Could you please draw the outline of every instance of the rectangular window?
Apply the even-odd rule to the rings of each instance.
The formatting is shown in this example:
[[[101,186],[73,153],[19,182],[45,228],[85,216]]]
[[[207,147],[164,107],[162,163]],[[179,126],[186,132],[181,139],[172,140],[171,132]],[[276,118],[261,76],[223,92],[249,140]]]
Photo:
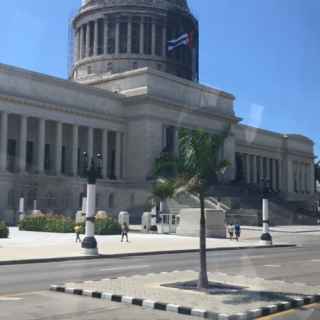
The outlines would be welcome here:
[[[114,180],[116,179],[115,171],[116,167],[116,162],[115,164],[116,158],[116,132],[112,131],[109,131],[108,134],[108,150],[107,154],[108,160],[107,159],[108,166],[107,171],[109,179]]]
[[[89,22],[89,33],[90,31],[89,39],[90,43],[89,41],[89,56],[92,56],[94,51],[94,30],[95,32],[94,27],[94,21],[90,21],[92,22]]]
[[[149,55],[151,55],[152,51],[152,22],[151,18],[145,18],[144,23],[144,54]]]
[[[61,170],[62,174],[66,174],[66,146],[62,146],[62,151],[61,158],[62,156],[61,163]]]
[[[128,23],[126,22],[121,22],[119,25],[119,31],[120,35],[119,42],[119,53],[127,53],[127,48],[128,30]]]
[[[160,56],[162,55],[163,47],[163,30],[162,26],[158,25],[156,25],[156,41],[155,46],[156,44],[155,51],[156,55]]]
[[[34,147],[34,143],[32,141],[28,141],[27,144],[26,156],[27,170],[30,170],[32,167],[33,161]]]
[[[136,21],[135,20],[132,24],[132,40],[131,49],[132,53],[137,54],[139,54],[140,50],[140,22]]]
[[[51,169],[50,152],[50,144],[46,144],[45,147],[45,162],[44,167],[45,171],[50,171]]]
[[[98,55],[102,55],[104,52],[104,20],[102,19],[98,19]]]
[[[115,23],[113,22],[109,22],[108,25],[108,54],[114,54],[115,52]]]
[[[7,168],[9,172],[14,172],[15,170],[16,152],[16,140],[10,139],[9,138],[7,148],[7,152],[8,168]]]
[[[87,26],[89,25],[84,25],[83,28],[83,40],[82,53],[82,57],[86,57],[86,45],[87,35],[86,37],[87,31]]]

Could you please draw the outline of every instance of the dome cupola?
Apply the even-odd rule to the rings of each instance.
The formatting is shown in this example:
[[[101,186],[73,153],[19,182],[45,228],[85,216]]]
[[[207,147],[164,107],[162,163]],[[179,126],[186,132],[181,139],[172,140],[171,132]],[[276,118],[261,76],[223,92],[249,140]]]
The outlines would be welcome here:
[[[72,79],[79,82],[99,76],[106,76],[139,68],[147,67],[167,72],[186,79],[197,81],[198,77],[198,22],[192,14],[186,0],[82,0],[81,8],[73,20],[74,38],[74,56],[72,69],[70,75]]]

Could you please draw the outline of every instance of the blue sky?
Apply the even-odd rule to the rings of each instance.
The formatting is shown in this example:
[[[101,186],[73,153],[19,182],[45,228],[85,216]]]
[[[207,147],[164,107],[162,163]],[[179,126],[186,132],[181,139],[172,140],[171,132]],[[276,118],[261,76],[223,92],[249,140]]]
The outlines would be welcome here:
[[[237,99],[235,104],[237,115],[244,118],[244,122],[260,127],[285,133],[299,133],[311,137],[316,143],[316,153],[320,155],[319,125],[320,113],[319,107],[320,95],[320,20],[318,16],[320,9],[320,0],[189,0],[190,6],[200,22],[201,33],[200,72],[201,82],[233,93]],[[0,62],[17,66],[60,77],[67,78],[68,44],[68,21],[80,4],[80,0],[34,0],[30,1],[10,0],[1,2],[0,21]]]

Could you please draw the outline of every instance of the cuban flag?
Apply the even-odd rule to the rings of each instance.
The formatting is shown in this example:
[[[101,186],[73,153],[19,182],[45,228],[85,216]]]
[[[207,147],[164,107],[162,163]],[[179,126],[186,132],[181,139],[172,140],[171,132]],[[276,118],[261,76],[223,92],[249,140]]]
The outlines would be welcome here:
[[[184,45],[185,46],[189,46],[189,48],[193,48],[193,32],[188,32],[190,33],[185,33],[178,37],[178,38],[168,41],[168,50],[169,52],[172,51],[177,48]]]

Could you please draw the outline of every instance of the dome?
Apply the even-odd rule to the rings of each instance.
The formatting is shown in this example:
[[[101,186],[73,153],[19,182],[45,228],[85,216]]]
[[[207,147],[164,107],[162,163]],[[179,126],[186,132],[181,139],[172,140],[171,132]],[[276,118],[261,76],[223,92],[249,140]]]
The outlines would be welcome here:
[[[187,0],[151,0],[147,1],[135,0],[82,0],[82,6],[91,5],[118,5],[116,6],[122,5],[126,5],[124,6],[131,5],[152,5],[157,7],[168,8],[179,8],[180,10],[189,11]]]
[[[70,73],[70,78],[79,82],[99,76],[106,76],[131,70],[146,67],[169,73],[190,80],[198,80],[198,22],[189,9],[187,0],[82,0],[82,6],[73,21],[74,35],[74,58],[72,69]],[[168,43],[179,39],[179,45],[172,48]]]

